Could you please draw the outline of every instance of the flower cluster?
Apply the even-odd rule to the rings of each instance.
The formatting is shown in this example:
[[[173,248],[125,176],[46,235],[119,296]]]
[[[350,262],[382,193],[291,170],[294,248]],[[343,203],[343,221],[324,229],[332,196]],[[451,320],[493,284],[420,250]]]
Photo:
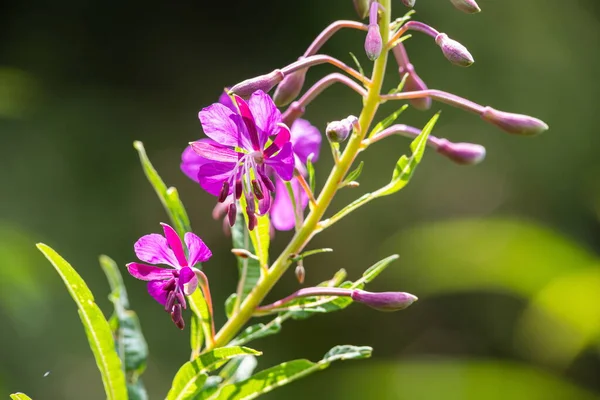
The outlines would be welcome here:
[[[407,292],[369,292],[362,288],[397,256],[392,256],[376,264],[356,282],[345,282],[345,270],[318,286],[301,288],[289,296],[267,305],[260,305],[287,269],[296,264],[296,277],[302,285],[305,277],[304,261],[307,256],[333,249],[305,250],[313,237],[368,202],[401,189],[408,183],[427,146],[456,164],[473,165],[482,162],[487,150],[479,144],[452,141],[431,135],[436,117],[423,129],[395,122],[397,113],[383,120],[371,130],[379,105],[392,101],[407,102],[419,111],[428,111],[436,101],[476,114],[483,120],[511,134],[527,136],[543,132],[549,127],[537,118],[497,110],[437,89],[429,89],[412,64],[403,43],[409,30],[427,35],[451,64],[462,67],[473,65],[474,58],[465,46],[427,24],[410,20],[413,11],[394,21],[391,17],[392,0],[353,0],[360,19],[368,18],[368,24],[356,21],[336,21],[326,28],[296,61],[265,74],[245,80],[224,91],[217,102],[201,110],[198,116],[205,137],[192,142],[183,150],[180,169],[204,190],[218,199],[213,216],[223,218],[227,228],[236,225],[236,236],[244,235],[243,249],[235,238],[232,253],[238,257],[241,282],[227,303],[228,321],[215,335],[212,302],[207,278],[198,265],[210,259],[211,252],[201,239],[189,231],[182,239],[170,225],[162,224],[164,235],[152,234],[141,237],[134,245],[135,254],[143,263],[134,262],[126,266],[133,277],[148,282],[148,292],[170,315],[176,326],[183,330],[185,324],[182,312],[189,302],[197,313],[196,325],[202,325],[206,351],[231,344],[251,317],[288,312],[325,311],[342,308],[350,302],[358,302],[380,311],[396,311],[406,309],[418,299]],[[411,157],[402,156],[395,167],[391,183],[371,193],[366,193],[331,217],[324,218],[338,190],[358,187],[362,164],[350,172],[359,153],[370,149],[372,144],[397,135],[412,139]],[[323,133],[303,117],[312,101],[334,83],[342,84],[358,94],[364,104],[360,114],[331,118]],[[370,78],[330,55],[318,53],[323,46],[339,29],[353,29],[364,33],[364,54],[374,64]],[[312,165],[319,157],[322,135],[331,147],[333,167],[318,196],[314,194],[314,169]],[[271,230],[295,230],[294,237],[279,257],[270,262],[268,253]],[[307,72],[312,67],[327,63],[340,70],[323,77],[302,93]],[[398,73],[391,92],[382,92],[389,53],[393,54]],[[456,8],[467,13],[480,12],[475,0],[449,0]],[[171,215],[180,233],[190,230],[175,215]],[[414,7],[417,0],[401,0],[406,7]],[[197,311],[198,294],[206,307]],[[335,302],[338,297],[348,298],[347,302]],[[193,357],[199,354],[201,348],[196,348]],[[311,203],[309,214],[304,209]],[[274,88],[273,99],[268,93]],[[244,215],[245,225],[238,215]],[[254,280],[248,285],[250,274]]]

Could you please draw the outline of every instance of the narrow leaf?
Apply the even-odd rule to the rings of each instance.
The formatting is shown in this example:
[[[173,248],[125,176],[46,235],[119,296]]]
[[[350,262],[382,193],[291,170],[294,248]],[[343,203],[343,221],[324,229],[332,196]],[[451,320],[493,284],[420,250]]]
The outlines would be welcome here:
[[[314,157],[314,153],[311,153],[307,158],[307,162],[306,164],[309,181],[309,186],[311,190],[312,193],[315,193],[315,171],[314,166],[312,162],[312,160]]]
[[[427,143],[428,138],[439,117],[439,113],[437,113],[427,124],[419,135],[413,141],[410,146],[412,153],[410,157],[402,156],[397,163],[390,183],[372,194],[376,197],[379,197],[389,195],[398,191],[407,185],[411,178],[417,166],[420,162],[423,156]]]
[[[336,346],[328,352],[322,360],[316,363],[303,359],[283,363],[279,365],[262,371],[254,375],[248,379],[234,384],[225,385],[211,397],[211,399],[228,400],[247,400],[254,399],[265,393],[294,381],[317,371],[327,368],[332,362],[340,360],[362,359],[370,357],[372,351],[371,347],[340,346]]]
[[[361,161],[357,168],[350,172],[346,177],[340,186],[344,186],[350,182],[355,181],[359,178],[361,174],[363,169],[364,163],[365,162]]]
[[[110,326],[108,322],[95,302],[92,294],[84,281],[77,273],[72,266],[50,247],[38,242],[37,247],[52,264],[64,282],[71,296],[77,305],[79,315],[84,326],[87,337],[101,375],[107,398],[111,400],[121,400],[127,398],[127,392],[125,378],[120,360],[116,351]]]
[[[333,249],[329,248],[320,248],[322,249],[317,249],[311,250],[304,252],[299,255],[292,258],[291,257],[291,261],[295,262],[303,259],[309,256],[317,254],[329,252],[333,252]]]
[[[256,251],[256,255],[259,259],[260,266],[266,269],[268,266],[268,262],[270,239],[270,222],[268,214],[261,216],[257,216],[257,224],[252,231],[249,231],[249,235],[252,243]],[[244,211],[244,215],[246,223],[248,222],[248,217],[245,211],[246,209],[246,201],[243,195],[240,200],[241,207]]]
[[[11,394],[10,396],[12,400],[32,400],[30,397],[23,393],[18,392],[18,393]]]
[[[383,130],[392,125],[401,114],[408,108],[408,104],[405,104],[393,113],[378,123],[372,130],[367,137],[372,137]]]
[[[361,279],[357,282],[363,283],[365,284],[370,282],[374,279],[389,266],[389,264],[398,259],[400,257],[397,255],[393,255],[379,261],[375,264],[367,269],[363,274]]]
[[[146,153],[143,143],[139,141],[134,141],[134,147],[138,152],[141,164],[145,174],[148,180],[154,189],[171,220],[177,233],[182,237],[186,232],[190,232],[191,228],[187,214],[179,198],[175,188],[168,188],[150,161]]]
[[[186,362],[178,371],[173,381],[171,389],[167,396],[167,400],[180,400],[191,399],[201,391],[208,376],[207,374],[223,365],[229,359],[242,355],[259,355],[263,354],[255,350],[243,347],[225,347],[215,349],[209,352],[202,354],[192,361]]]
[[[237,294],[233,293],[226,299],[225,304],[225,311],[227,318],[231,318],[233,314],[235,305],[237,302]]]
[[[349,52],[349,54],[353,60],[356,65],[360,75],[365,76],[364,71],[360,63],[355,55],[351,52]]]
[[[235,257],[237,258],[239,278],[237,294],[237,302],[236,307],[247,296],[254,287],[259,279],[261,274],[259,261],[255,259],[249,258]],[[233,248],[244,249],[255,255],[255,249],[250,239],[243,214],[240,207],[238,207],[236,222],[231,230]]]
[[[281,323],[292,315],[291,314],[284,318],[280,315],[267,324],[261,323],[250,326],[247,328],[237,337],[229,344],[233,345],[241,345],[257,339],[275,334],[280,332],[281,328]]]

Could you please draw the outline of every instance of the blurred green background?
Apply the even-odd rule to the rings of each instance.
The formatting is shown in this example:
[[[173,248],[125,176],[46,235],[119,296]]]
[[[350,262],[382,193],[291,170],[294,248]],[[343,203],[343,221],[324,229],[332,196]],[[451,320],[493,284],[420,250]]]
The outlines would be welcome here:
[[[316,361],[335,344],[371,345],[376,349],[372,360],[342,363],[265,397],[275,399],[331,398],[336,399],[591,399],[600,397],[600,169],[597,100],[600,90],[600,3],[596,0],[478,0],[484,12],[471,17],[455,10],[447,0],[417,0],[417,17],[467,45],[477,61],[466,70],[448,64],[430,38],[417,34],[406,44],[415,67],[431,88],[446,90],[503,110],[530,114],[545,120],[552,130],[534,139],[509,136],[473,116],[437,103],[429,114],[408,109],[402,122],[423,126],[435,110],[444,110],[434,134],[454,140],[480,142],[489,150],[485,163],[475,167],[458,167],[433,152],[427,154],[412,183],[402,193],[373,202],[314,239],[311,247],[333,247],[336,252],[312,257],[306,263],[308,284],[319,283],[343,266],[354,279],[371,264],[394,252],[401,258],[369,287],[373,290],[403,290],[417,294],[421,300],[403,313],[381,314],[357,304],[342,312],[286,323],[280,335],[251,344],[264,352],[259,369],[302,356]],[[235,288],[236,266],[219,222],[210,217],[215,201],[179,172],[179,155],[187,143],[202,136],[196,111],[216,100],[223,87],[294,61],[321,29],[337,18],[355,18],[351,0],[330,0],[238,2],[177,1],[125,2],[88,0],[6,2],[0,5],[0,314],[0,396],[22,390],[36,399],[104,399],[100,378],[73,303],[58,276],[33,244],[42,241],[52,246],[77,268],[108,315],[108,286],[96,259],[104,252],[123,264],[134,260],[132,245],[139,236],[156,231],[166,216],[140,168],[131,142],[142,139],[154,164],[168,184],[178,187],[195,229],[215,253],[206,267],[222,324],[222,302]],[[178,367],[189,356],[188,332],[179,332],[145,291],[145,285],[126,275],[132,306],[138,313],[152,352],[144,379],[153,399],[164,396]],[[408,151],[408,140],[392,138],[360,156],[366,162],[360,188],[342,191],[330,211],[387,182],[398,156]],[[361,101],[345,87],[333,87],[310,106],[306,115],[317,127],[359,111]],[[350,50],[369,68],[363,52],[363,34],[343,31],[322,49],[350,63]],[[299,287],[291,271],[273,293],[272,300],[288,294]],[[332,159],[324,147],[317,168],[317,182],[323,184]],[[334,69],[324,65],[308,72],[310,83]],[[278,232],[272,251],[281,250],[291,234]],[[391,63],[386,91],[399,81]],[[383,117],[399,104],[387,104],[380,110]],[[397,17],[405,11],[400,1],[395,1]]]

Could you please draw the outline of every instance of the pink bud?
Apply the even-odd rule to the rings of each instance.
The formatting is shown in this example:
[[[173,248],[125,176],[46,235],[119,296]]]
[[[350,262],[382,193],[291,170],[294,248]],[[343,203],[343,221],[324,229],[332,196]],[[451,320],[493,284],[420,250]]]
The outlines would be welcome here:
[[[402,2],[406,7],[413,8],[416,2],[416,0],[401,0]]]
[[[536,118],[525,115],[505,112],[496,110],[494,108],[487,106],[481,115],[484,120],[497,126],[508,133],[520,135],[535,135],[543,132],[549,129],[548,125],[544,122]]]
[[[463,12],[471,14],[480,12],[481,10],[477,3],[473,0],[450,0],[454,7]]]
[[[292,102],[299,94],[304,84],[307,69],[300,69],[290,74],[286,75],[277,87],[273,96],[273,100],[278,107],[284,106]]]
[[[441,49],[445,57],[452,63],[459,66],[468,67],[474,63],[474,59],[465,46],[454,40],[449,38],[447,34],[441,33],[436,36],[435,40],[438,45]]]
[[[371,61],[375,61],[379,56],[383,48],[383,43],[381,35],[379,30],[378,19],[378,12],[380,5],[377,1],[372,1],[370,6],[369,25],[366,38],[364,47],[367,56]]]
[[[350,116],[339,121],[333,121],[328,124],[326,128],[326,134],[330,141],[336,143],[345,141],[358,123],[358,119],[354,116]]]
[[[284,75],[281,70],[277,69],[268,74],[263,75],[245,80],[235,85],[230,89],[230,93],[236,94],[242,98],[246,98],[256,91],[261,90],[267,92],[284,79]]]
[[[486,152],[485,148],[483,146],[476,144],[460,142],[461,143],[454,143],[444,139],[439,139],[437,152],[447,157],[458,164],[465,165],[474,165],[480,163],[485,158]]]
[[[411,294],[403,292],[383,292],[375,293],[357,289],[352,292],[351,297],[354,301],[363,303],[370,307],[380,311],[396,311],[405,309],[419,299]]]

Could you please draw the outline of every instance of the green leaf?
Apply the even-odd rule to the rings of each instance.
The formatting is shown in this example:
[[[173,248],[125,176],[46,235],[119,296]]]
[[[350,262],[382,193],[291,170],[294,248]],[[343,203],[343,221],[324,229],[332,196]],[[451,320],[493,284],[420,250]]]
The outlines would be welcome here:
[[[18,392],[18,393],[11,394],[10,396],[12,400],[32,400],[30,397],[23,393]]]
[[[363,169],[364,163],[365,162],[361,161],[357,168],[350,172],[343,181],[340,186],[341,187],[345,186],[346,185],[350,182],[355,181],[359,178],[361,174]]]
[[[237,301],[241,303],[254,287],[259,279],[261,273],[259,261],[252,258],[247,258],[237,257],[239,279],[237,295],[238,295]],[[240,207],[238,207],[236,222],[231,230],[233,247],[246,250],[255,255],[255,249],[250,239],[244,217]]]
[[[201,355],[192,361],[186,362],[178,371],[173,381],[171,389],[167,396],[167,400],[180,400],[191,399],[201,391],[208,376],[207,374],[223,365],[229,359],[242,355],[259,355],[263,354],[255,350],[243,347],[224,347],[215,349]]]
[[[295,262],[303,259],[309,256],[322,253],[333,252],[333,249],[329,248],[319,248],[321,249],[316,249],[307,251],[302,253],[297,256],[292,258],[291,261]]]
[[[315,171],[314,166],[312,162],[312,160],[314,157],[314,153],[312,153],[307,157],[307,161],[306,164],[309,181],[309,186],[311,190],[312,193],[315,193]]]
[[[400,82],[397,86],[397,87],[392,89],[387,93],[389,94],[393,94],[401,92],[404,88],[406,81],[409,75],[409,73],[405,73],[402,77],[401,81]]]
[[[400,257],[397,255],[393,255],[379,261],[375,264],[367,269],[363,274],[361,279],[357,282],[363,283],[365,284],[370,282],[374,279],[389,266],[389,264],[398,259]]]
[[[372,137],[383,130],[392,125],[401,114],[408,108],[408,104],[405,104],[393,113],[378,123],[372,130],[367,137]]]
[[[148,347],[142,332],[138,317],[133,311],[128,310],[129,305],[126,290],[120,273],[117,264],[109,257],[105,255],[101,255],[99,259],[102,268],[109,282],[111,289],[110,299],[113,303],[115,311],[111,320],[117,351],[125,370],[127,388],[130,400],[137,399],[141,400],[148,398],[145,389],[139,377],[145,371],[148,355]]]
[[[281,329],[281,322],[290,317],[291,313],[287,318],[282,318],[282,316],[278,316],[267,324],[261,323],[252,325],[247,328],[237,337],[229,344],[234,345],[241,345],[257,339],[279,333]]]
[[[121,362],[115,348],[112,332],[108,322],[95,302],[91,292],[83,280],[72,267],[72,266],[50,247],[38,242],[37,247],[52,264],[64,282],[71,296],[78,307],[78,312],[84,326],[87,337],[101,375],[107,398],[111,400],[118,400],[127,399],[127,393],[126,384]]]
[[[257,216],[257,226],[251,231],[249,231],[250,238],[256,252],[255,253],[259,260],[260,266],[266,269],[268,266],[268,262],[270,239],[270,222],[268,214],[261,216]],[[245,211],[246,209],[246,201],[243,195],[240,200],[241,207],[244,211],[244,218],[247,225],[248,219]]]
[[[236,293],[233,293],[226,299],[225,304],[225,311],[227,318],[231,318],[231,315],[233,315],[235,305],[237,302],[237,297],[238,297]]]
[[[332,362],[340,360],[362,359],[370,357],[372,351],[371,347],[342,346],[336,346],[327,353],[322,360],[316,363],[303,359],[283,363],[279,365],[262,371],[252,376],[248,379],[234,384],[225,385],[211,397],[211,399],[228,400],[248,400],[253,399],[276,388],[280,387],[312,373],[327,368]]]
[[[197,338],[201,335],[205,338],[212,336],[212,317],[205,299],[201,290],[200,289],[193,291],[192,295],[188,296],[190,308],[198,320],[197,322],[191,322],[193,327],[195,323],[195,331],[191,333],[191,345],[198,344]],[[198,357],[199,352],[199,347],[192,347],[192,358]],[[202,334],[198,333],[198,326],[203,330]]]
[[[255,356],[251,355],[243,356],[236,357],[228,362],[226,366],[220,371],[219,375],[222,379],[228,383],[235,383],[249,378],[252,374],[257,365],[257,360]]]
[[[400,190],[408,184],[417,166],[420,162],[423,156],[427,143],[428,138],[439,117],[439,113],[437,113],[426,125],[421,132],[413,141],[410,146],[412,153],[410,157],[402,156],[397,163],[390,183],[372,194],[376,197],[379,197],[389,195]]]
[[[200,354],[200,350],[204,341],[204,335],[203,326],[201,321],[195,311],[191,319],[190,328],[190,344],[192,349],[192,353],[191,358],[194,359]]]
[[[134,141],[134,147],[138,152],[141,164],[148,180],[153,187],[171,220],[177,233],[182,237],[187,232],[191,232],[190,222],[184,207],[179,198],[176,188],[168,188],[155,169],[147,156],[143,143],[139,141]]]
[[[353,60],[356,65],[360,75],[365,76],[364,71],[360,63],[355,55],[351,52],[349,52],[349,54]]]

